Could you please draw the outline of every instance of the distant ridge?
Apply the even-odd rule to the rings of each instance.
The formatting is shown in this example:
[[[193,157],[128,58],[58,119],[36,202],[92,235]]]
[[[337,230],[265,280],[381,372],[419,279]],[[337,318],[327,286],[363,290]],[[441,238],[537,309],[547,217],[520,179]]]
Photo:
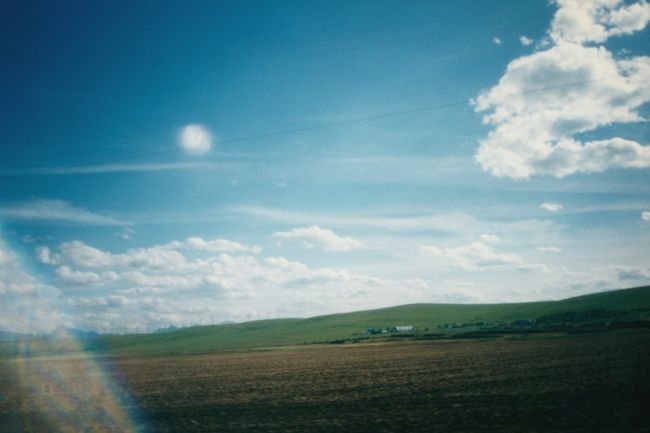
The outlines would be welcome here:
[[[579,296],[557,301],[491,304],[411,304],[379,309],[319,316],[303,319],[288,318],[187,328],[176,331],[159,334],[102,337],[102,350],[115,353],[151,354],[174,353],[194,353],[267,347],[315,342],[326,342],[362,334],[369,328],[385,328],[401,325],[413,326],[420,330],[437,331],[441,325],[452,323],[498,322],[503,323],[562,315],[590,312],[634,313],[636,317],[650,318],[650,285]]]
[[[47,340],[63,340],[67,339],[84,340],[92,340],[101,337],[99,333],[92,331],[85,331],[78,329],[59,326],[53,331],[47,334],[39,335],[28,333],[22,333],[6,331],[0,331],[0,342],[23,341],[27,341],[40,339]]]
[[[571,322],[570,326],[578,326],[577,321],[607,324],[618,321],[622,327],[632,324],[647,327],[650,323],[650,285],[585,295],[554,301],[490,304],[411,304],[379,309],[302,318],[287,318],[175,329],[173,326],[152,334],[118,335],[101,336],[95,333],[65,328],[61,328],[43,338],[22,334],[20,341],[0,341],[0,354],[63,352],[82,348],[107,354],[142,355],[197,353],[255,349],[309,343],[324,343],[341,342],[370,337],[366,332],[370,328],[381,330],[398,326],[413,326],[418,335],[454,335],[459,331],[489,335],[490,326],[504,327],[517,322],[542,324],[550,322]],[[14,333],[0,333],[0,338],[10,339]],[[71,344],[76,340],[84,344]]]
[[[34,334],[22,333],[7,331],[0,331],[0,342],[6,342],[24,340],[29,340],[37,338]]]

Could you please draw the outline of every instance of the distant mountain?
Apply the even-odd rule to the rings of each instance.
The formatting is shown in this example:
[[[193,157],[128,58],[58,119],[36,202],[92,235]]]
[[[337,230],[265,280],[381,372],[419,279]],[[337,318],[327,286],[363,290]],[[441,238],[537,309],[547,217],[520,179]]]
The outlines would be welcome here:
[[[83,340],[90,340],[99,338],[100,334],[96,332],[92,331],[85,331],[78,329],[60,326],[54,330],[54,331],[47,335],[47,339],[54,340],[70,339]]]
[[[32,340],[38,337],[32,334],[3,331],[0,331],[0,342],[15,341],[19,341]]]

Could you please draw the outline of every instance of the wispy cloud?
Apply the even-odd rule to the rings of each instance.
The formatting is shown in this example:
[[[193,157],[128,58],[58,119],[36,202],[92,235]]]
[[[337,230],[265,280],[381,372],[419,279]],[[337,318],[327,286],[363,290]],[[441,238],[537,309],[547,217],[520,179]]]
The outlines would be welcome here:
[[[558,247],[550,246],[539,246],[541,247],[537,247],[537,251],[542,252],[557,253],[562,252],[562,249]]]
[[[287,231],[274,233],[274,237],[289,239],[298,239],[302,241],[309,247],[320,247],[326,250],[333,251],[347,251],[361,247],[361,242],[350,237],[345,236],[341,236],[330,230],[319,227],[314,225],[309,227],[297,228]]]
[[[470,244],[451,248],[441,248],[429,245],[420,247],[419,252],[423,255],[436,258],[441,258],[450,260],[457,266],[463,269],[470,270],[474,270],[487,267],[510,266],[518,266],[523,265],[523,261],[519,256],[509,253],[498,253],[492,247],[481,242],[474,242]]]
[[[461,232],[467,230],[468,226],[474,227],[477,223],[476,219],[462,212],[457,212],[437,214],[393,215],[377,216],[353,215],[344,215],[331,213],[312,213],[271,208],[251,207],[232,207],[231,211],[251,216],[279,221],[292,224],[311,225],[317,225],[325,221],[331,225],[342,227],[346,226],[379,228],[391,230],[421,230],[426,229],[440,231]]]
[[[563,205],[559,203],[545,202],[540,205],[540,208],[547,211],[552,212],[557,212],[563,208]]]
[[[67,202],[61,200],[41,199],[38,199],[26,202],[23,202],[0,206],[0,217],[17,220],[59,221],[89,225],[129,225],[129,222],[108,215],[96,213],[82,208],[77,207]]]
[[[26,169],[3,170],[0,174],[6,176],[46,175],[96,174],[120,172],[143,172],[173,170],[190,170],[194,169],[205,168],[211,165],[211,163],[205,162],[179,162],[175,163],[158,163],[136,164],[107,164],[87,165],[64,167],[53,167]]]

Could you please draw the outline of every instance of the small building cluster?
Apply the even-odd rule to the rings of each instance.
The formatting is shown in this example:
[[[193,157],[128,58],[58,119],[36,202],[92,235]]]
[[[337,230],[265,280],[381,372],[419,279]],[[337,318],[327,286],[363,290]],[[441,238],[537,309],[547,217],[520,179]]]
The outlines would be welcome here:
[[[438,328],[447,329],[454,329],[470,327],[476,327],[487,326],[491,324],[488,322],[484,322],[480,321],[482,322],[464,323],[455,322],[453,323],[445,323],[441,325],[438,325]]]
[[[371,335],[379,334],[392,333],[405,334],[412,333],[416,331],[416,327],[409,325],[398,325],[400,326],[395,326],[387,328],[380,328],[372,327],[368,328],[366,332]]]

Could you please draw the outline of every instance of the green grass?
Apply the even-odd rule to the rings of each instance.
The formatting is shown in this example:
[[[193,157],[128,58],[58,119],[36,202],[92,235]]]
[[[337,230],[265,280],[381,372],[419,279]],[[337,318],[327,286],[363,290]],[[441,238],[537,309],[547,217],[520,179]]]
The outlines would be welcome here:
[[[533,319],[553,314],[599,310],[628,311],[645,309],[650,311],[650,286],[587,295],[558,301],[523,303],[481,304],[413,304],[381,309],[320,316],[304,319],[286,319],[264,320],[235,324],[194,327],[168,333],[141,335],[109,336],[101,338],[97,345],[98,351],[113,354],[166,354],[197,353],[258,348],[346,339],[363,332],[370,327],[384,328],[399,325],[412,325],[421,331],[428,327],[431,332],[438,332],[438,325],[449,323],[473,323],[481,321],[507,323],[520,319]],[[0,346],[0,353],[12,352],[5,342],[4,349]],[[52,350],[50,343],[41,347]]]
[[[235,324],[195,327],[164,334],[139,335],[106,337],[102,339],[102,350],[114,353],[145,354],[180,353],[194,353],[267,347],[350,338],[356,333],[361,333],[370,327],[384,328],[399,325],[412,325],[421,330],[428,328],[435,332],[440,324],[457,322],[466,323],[483,321],[508,323],[520,319],[533,319],[552,314],[598,310],[629,311],[650,308],[650,286],[587,295],[558,301],[503,304],[413,304],[381,309],[320,316],[304,319],[286,319],[264,320]]]

